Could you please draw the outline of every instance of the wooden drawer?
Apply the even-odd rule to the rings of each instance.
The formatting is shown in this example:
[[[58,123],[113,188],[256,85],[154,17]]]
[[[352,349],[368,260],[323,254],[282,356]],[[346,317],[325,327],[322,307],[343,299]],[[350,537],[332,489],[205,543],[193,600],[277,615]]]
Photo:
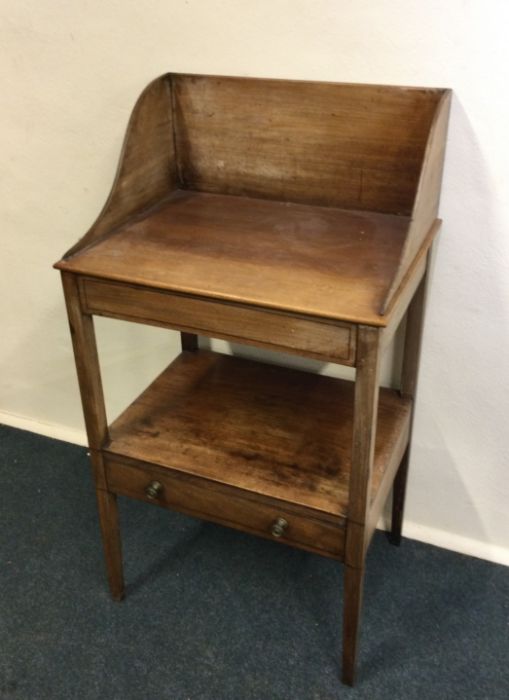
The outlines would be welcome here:
[[[356,332],[355,326],[345,323],[323,320],[229,302],[181,294],[89,278],[81,278],[81,295],[84,310],[88,313],[102,315],[172,328],[307,356],[353,366],[355,362],[355,350]]]
[[[301,548],[341,559],[344,547],[344,521],[339,518],[333,520],[331,516],[316,517],[316,513],[307,513],[307,509],[270,501],[265,498],[231,487],[175,471],[150,465],[133,465],[105,453],[105,466],[108,489],[115,493],[142,500],[271,539],[275,539]],[[156,497],[150,498],[145,490],[153,482],[157,482],[162,487]],[[279,537],[271,533],[279,518],[288,523]]]

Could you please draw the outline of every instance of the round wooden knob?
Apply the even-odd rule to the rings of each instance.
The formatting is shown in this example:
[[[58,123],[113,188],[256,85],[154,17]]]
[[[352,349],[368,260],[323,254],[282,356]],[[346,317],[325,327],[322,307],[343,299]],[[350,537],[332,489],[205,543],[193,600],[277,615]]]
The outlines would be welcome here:
[[[272,535],[277,538],[281,537],[284,533],[288,526],[288,522],[282,517],[278,517],[272,525],[271,530]]]
[[[152,481],[145,489],[145,493],[149,499],[155,499],[159,497],[162,493],[163,487],[161,483],[157,481]]]

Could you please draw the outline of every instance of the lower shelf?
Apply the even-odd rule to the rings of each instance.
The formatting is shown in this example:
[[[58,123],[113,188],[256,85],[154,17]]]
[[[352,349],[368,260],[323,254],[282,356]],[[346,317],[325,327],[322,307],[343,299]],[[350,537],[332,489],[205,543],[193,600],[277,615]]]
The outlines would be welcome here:
[[[347,513],[353,422],[354,384],[349,382],[205,351],[182,353],[128,408],[110,427],[110,441],[104,450],[109,488],[115,492],[148,500],[145,489],[152,479],[158,481],[163,488],[155,500],[162,505],[271,537],[273,523],[281,516],[289,524],[279,539],[295,545],[341,557],[344,522]],[[371,501],[388,489],[407,442],[411,403],[392,390],[381,389]]]

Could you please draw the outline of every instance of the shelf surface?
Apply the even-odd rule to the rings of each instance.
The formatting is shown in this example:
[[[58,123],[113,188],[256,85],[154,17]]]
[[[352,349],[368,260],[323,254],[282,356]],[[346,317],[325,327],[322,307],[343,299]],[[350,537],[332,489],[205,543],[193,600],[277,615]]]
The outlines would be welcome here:
[[[409,217],[282,202],[236,196],[183,191],[176,191],[157,206],[109,235],[57,264],[61,269],[97,277],[321,317],[383,326],[380,309],[395,275],[410,221]]]
[[[182,353],[138,398],[110,427],[110,443],[105,449],[110,453],[192,474],[258,494],[305,506],[335,516],[345,516],[347,511],[353,424],[352,420],[354,385],[350,382],[205,351]],[[381,389],[373,477],[373,498],[377,492],[388,464],[409,423],[411,402],[392,390]]]

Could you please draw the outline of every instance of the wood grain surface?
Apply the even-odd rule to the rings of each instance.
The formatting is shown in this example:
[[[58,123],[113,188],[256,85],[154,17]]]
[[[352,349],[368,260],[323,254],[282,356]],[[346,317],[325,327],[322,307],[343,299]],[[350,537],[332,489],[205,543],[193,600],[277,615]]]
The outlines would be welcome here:
[[[168,80],[156,79],[147,86],[138,99],[131,115],[127,128],[115,178],[109,195],[97,219],[86,234],[67,252],[66,256],[73,254],[95,240],[107,235],[134,216],[152,206],[177,187],[177,165],[175,155],[173,132],[173,120]]]
[[[58,268],[91,276],[329,318],[378,325],[384,325],[379,309],[396,271],[409,222],[406,217],[231,196],[177,191],[157,207],[121,228],[114,234],[59,263]]]
[[[412,208],[428,133],[440,90],[300,81],[253,79],[213,76],[173,75],[171,79],[175,113],[176,141],[180,179],[184,187],[203,191],[227,193],[322,205],[409,215]]]
[[[165,507],[287,544],[335,558],[342,558],[344,546],[344,520],[330,517],[299,507],[286,501],[264,498],[259,495],[255,497],[243,490],[167,468],[162,469],[146,463],[133,463],[106,456],[108,487],[112,492]],[[147,496],[146,489],[153,480],[162,486],[156,497],[151,499]],[[278,518],[284,518],[286,525],[282,535],[274,537],[272,529]]]
[[[312,508],[332,515],[343,516],[347,513],[352,444],[354,383],[204,351],[181,354],[110,427],[109,453],[164,466],[252,492]],[[377,490],[399,435],[408,421],[411,401],[402,398],[394,391],[381,389],[372,483],[373,493]]]
[[[411,429],[424,311],[428,249],[440,225],[437,216],[451,94],[443,89],[167,74],[153,81],[139,97],[130,119],[115,181],[105,206],[89,232],[55,265],[62,274],[94,472],[110,588],[115,599],[124,594],[116,493],[144,500],[343,560],[345,564],[343,656],[343,681],[354,684],[366,550],[393,483],[394,487],[392,537],[400,542]],[[182,353],[113,423],[107,427],[92,313],[181,330]],[[196,335],[207,335],[355,366],[357,380],[350,382],[200,350]],[[400,391],[379,388],[380,358],[406,314],[407,322]]]
[[[84,277],[81,281],[82,302],[88,313],[186,331],[192,331],[202,335],[279,351],[297,354],[316,359],[340,363],[351,366],[355,365],[356,336],[356,325],[322,319],[218,300]]]
[[[412,221],[405,241],[397,271],[380,309],[381,313],[386,313],[394,298],[400,285],[417,255],[427,252],[439,227],[437,223],[437,217],[440,197],[449,119],[452,96],[451,90],[443,90],[436,108],[428,137],[412,212]]]

